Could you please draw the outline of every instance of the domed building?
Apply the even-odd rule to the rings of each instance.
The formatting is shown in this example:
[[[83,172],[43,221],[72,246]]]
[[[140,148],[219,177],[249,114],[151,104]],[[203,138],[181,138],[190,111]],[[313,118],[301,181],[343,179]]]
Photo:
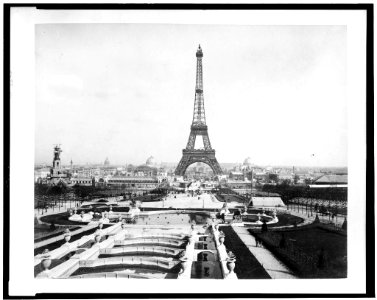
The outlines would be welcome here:
[[[248,171],[246,170],[251,170],[252,166],[253,166],[252,161],[250,157],[247,157],[244,161],[240,169],[243,171],[245,170]]]
[[[134,170],[134,172],[135,176],[139,176],[152,177],[156,176],[158,172],[157,164],[155,158],[152,156],[150,156],[146,161],[146,163],[142,165],[137,166]]]
[[[154,157],[152,156],[150,156],[146,161],[145,165],[151,167],[156,167],[157,163]]]
[[[244,160],[243,165],[246,166],[251,166],[252,164],[251,158],[249,157],[248,157]]]
[[[152,177],[156,176],[158,171],[159,170],[155,167],[153,167],[146,165],[142,165],[137,167],[136,167],[134,171],[135,176]]]

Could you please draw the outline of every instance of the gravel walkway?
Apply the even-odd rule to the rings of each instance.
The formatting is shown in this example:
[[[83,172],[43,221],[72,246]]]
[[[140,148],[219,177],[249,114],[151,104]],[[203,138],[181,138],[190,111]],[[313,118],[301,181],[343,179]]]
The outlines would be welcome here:
[[[178,194],[172,195],[173,194],[166,196],[164,201],[143,202],[140,207],[147,208],[179,208],[183,209],[188,208],[193,209],[198,208],[217,209],[221,209],[224,203],[219,201],[211,194],[204,194],[197,196],[189,196],[186,194]],[[235,202],[228,203],[228,208],[232,208],[240,204]]]

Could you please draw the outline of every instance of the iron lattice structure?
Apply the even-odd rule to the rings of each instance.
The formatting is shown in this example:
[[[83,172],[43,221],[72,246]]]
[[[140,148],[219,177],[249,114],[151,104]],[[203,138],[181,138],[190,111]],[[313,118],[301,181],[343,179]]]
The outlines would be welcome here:
[[[203,91],[203,72],[202,63],[203,53],[200,44],[196,53],[197,63],[196,76],[195,99],[192,124],[188,141],[185,149],[183,149],[183,155],[175,171],[176,176],[177,175],[183,176],[187,168],[192,164],[198,162],[204,163],[210,166],[214,173],[214,175],[218,175],[222,174],[221,168],[215,156],[215,150],[212,149],[208,134],[208,128],[206,124]],[[198,135],[202,136],[203,140],[204,149],[195,149],[195,142]]]

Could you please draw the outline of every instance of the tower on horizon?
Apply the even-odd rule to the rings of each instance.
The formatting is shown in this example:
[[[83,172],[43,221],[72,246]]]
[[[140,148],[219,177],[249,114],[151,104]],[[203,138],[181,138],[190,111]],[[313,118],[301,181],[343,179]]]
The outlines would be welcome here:
[[[203,90],[203,71],[202,64],[203,52],[200,45],[196,53],[197,62],[196,75],[195,98],[193,116],[189,138],[185,149],[183,149],[183,155],[175,171],[175,174],[183,176],[187,168],[192,164],[198,162],[204,163],[210,166],[215,176],[216,175],[223,174],[221,168],[215,156],[215,150],[212,149],[208,134],[208,128],[206,124]],[[195,149],[195,142],[198,135],[202,136],[204,149]]]
[[[57,144],[56,146],[55,144],[54,151],[53,166],[51,170],[51,174],[53,177],[56,176],[60,176],[62,173],[61,163],[60,154],[62,151],[60,145],[61,144]]]

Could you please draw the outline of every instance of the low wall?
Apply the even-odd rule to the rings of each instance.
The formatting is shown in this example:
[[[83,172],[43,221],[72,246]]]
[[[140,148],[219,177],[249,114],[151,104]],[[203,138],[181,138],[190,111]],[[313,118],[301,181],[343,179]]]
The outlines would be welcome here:
[[[66,235],[63,230],[62,232],[63,233],[57,236],[38,242],[34,244],[34,249],[36,249],[47,245],[64,239],[65,234]],[[92,229],[97,227],[99,225],[97,224],[90,224],[86,226],[71,232],[71,236],[73,236],[81,233]]]
[[[139,247],[131,246],[127,246],[125,247],[109,248],[100,250],[100,255],[104,254],[111,255],[117,254],[136,253],[152,253],[165,254],[169,255],[174,256],[178,255],[182,250],[180,249],[165,247],[145,246]]]
[[[223,278],[226,279],[238,279],[237,275],[234,272],[230,273],[227,267],[227,261],[228,255],[224,244],[221,245],[219,239],[220,235],[219,231],[212,227],[211,229],[214,236],[214,240],[218,251],[218,256],[221,263],[221,269],[223,274]]]
[[[111,236],[107,239],[95,245],[91,248],[79,254],[74,255],[67,261],[59,265],[52,269],[41,273],[37,275],[37,278],[67,278],[80,267],[80,261],[85,261],[97,258],[99,254],[101,249],[112,247],[114,246],[114,241],[117,239],[124,239],[126,232],[125,230],[120,230],[115,236]],[[64,245],[58,249],[56,249],[55,253],[52,253],[52,256],[56,256],[65,248],[70,248],[66,250],[72,251],[72,249],[77,249],[77,244],[73,245],[67,245],[71,247],[65,247]],[[104,234],[108,234],[116,230],[119,231],[120,227],[120,223],[115,224],[115,225],[104,230]],[[94,234],[88,237],[86,235],[85,240],[87,241],[94,238]],[[37,259],[35,259],[36,264]]]
[[[89,235],[84,236],[78,240],[70,243],[68,243],[56,249],[51,251],[48,253],[51,259],[58,259],[63,256],[73,251],[78,249],[81,246],[85,244],[90,240],[94,240],[95,235],[94,233]],[[117,223],[117,224],[102,230],[102,235],[108,235],[120,230],[120,223]],[[34,258],[34,266],[38,264],[42,261],[43,257],[42,255],[36,255]]]

